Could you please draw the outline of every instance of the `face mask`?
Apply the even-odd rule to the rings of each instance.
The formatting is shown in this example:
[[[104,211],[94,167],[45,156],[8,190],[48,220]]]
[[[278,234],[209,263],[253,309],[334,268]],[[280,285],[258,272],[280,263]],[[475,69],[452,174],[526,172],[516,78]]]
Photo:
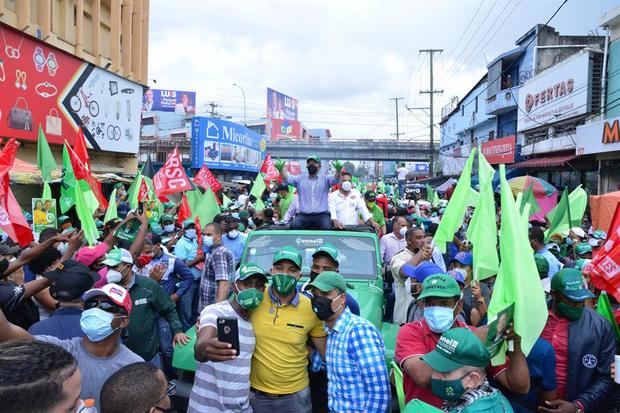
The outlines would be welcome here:
[[[331,307],[333,300],[329,298],[320,296],[313,296],[311,299],[312,308],[316,315],[319,320],[324,321],[330,318],[335,312],[339,311],[340,307],[334,311]]]
[[[172,233],[175,229],[175,225],[173,224],[166,224],[168,225],[164,225],[164,231],[167,233]]]
[[[566,244],[570,246],[571,245],[573,245],[573,239],[569,237],[570,238],[566,238]]]
[[[373,209],[375,207],[376,203],[374,202],[368,202],[367,205],[369,209]]]
[[[262,226],[264,222],[262,219],[258,218],[254,218],[254,220],[253,221],[255,226],[258,227]]]
[[[467,374],[459,379],[453,380],[445,380],[435,379],[431,378],[431,390],[433,394],[444,400],[451,401],[456,401],[465,393],[465,389],[462,383],[462,380]]]
[[[408,229],[409,228],[405,227],[406,226],[400,228],[399,233],[402,237],[405,237],[406,233]]]
[[[61,242],[56,246],[57,250],[62,254],[60,255],[64,255],[68,248],[68,244],[65,242]]]
[[[309,165],[311,166],[307,166],[308,173],[311,175],[313,175],[317,173],[318,171],[318,167],[314,165]]]
[[[352,184],[350,181],[346,181],[342,183],[341,188],[342,190],[346,192],[350,192],[352,188]]]
[[[235,213],[237,212],[231,214],[234,218],[239,219],[239,213]]]
[[[196,237],[196,230],[194,229],[189,229],[185,231],[185,236],[189,239],[195,239]]]
[[[468,278],[468,271],[464,269],[460,268],[454,268],[454,272],[455,271],[462,275],[464,280],[467,280]]]
[[[449,329],[453,325],[454,321],[454,308],[450,308],[435,306],[431,307],[424,307],[424,317],[431,331],[442,334]]]
[[[232,230],[228,232],[228,237],[232,239],[236,239],[237,238],[239,234],[238,230]]]
[[[99,342],[105,339],[114,333],[117,329],[112,328],[111,323],[114,318],[113,314],[104,311],[98,308],[94,308],[83,311],[80,320],[80,325],[82,330],[91,342]]]
[[[149,255],[143,255],[145,254],[138,256],[138,263],[140,267],[145,267],[153,260],[153,256]]]
[[[273,284],[275,289],[279,294],[283,296],[287,296],[291,294],[295,289],[297,283],[297,279],[291,275],[285,274],[275,274],[272,278]]]
[[[584,310],[584,307],[574,307],[562,302],[558,302],[557,307],[558,313],[562,316],[572,321],[574,321],[580,318]]]
[[[214,241],[213,237],[204,235],[203,238],[203,245],[207,247],[211,247],[213,245]]]
[[[109,269],[107,272],[107,283],[118,283],[122,280],[123,276],[120,272],[114,269]]]
[[[259,290],[255,288],[251,288],[239,292],[234,296],[238,304],[247,311],[251,311],[255,309],[259,306],[263,299],[263,293]]]
[[[311,271],[309,275],[310,281],[311,282],[313,282],[315,278],[319,275],[319,273],[312,271]]]
[[[598,247],[599,245],[599,240],[594,238],[592,238],[588,240],[589,245],[594,248]]]

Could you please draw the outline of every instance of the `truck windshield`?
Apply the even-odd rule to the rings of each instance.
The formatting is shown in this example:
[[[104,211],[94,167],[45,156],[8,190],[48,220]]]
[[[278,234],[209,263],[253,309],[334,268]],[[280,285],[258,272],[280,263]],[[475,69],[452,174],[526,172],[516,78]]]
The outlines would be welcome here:
[[[302,275],[309,276],[312,260],[312,255],[325,243],[332,243],[339,251],[339,271],[345,278],[358,280],[363,279],[373,280],[377,278],[376,249],[373,238],[367,237],[360,237],[344,236],[336,234],[332,235],[314,235],[310,234],[278,235],[261,234],[249,238],[243,261],[257,264],[267,271],[271,268],[273,256],[277,250],[284,246],[293,246],[301,252],[303,258]]]

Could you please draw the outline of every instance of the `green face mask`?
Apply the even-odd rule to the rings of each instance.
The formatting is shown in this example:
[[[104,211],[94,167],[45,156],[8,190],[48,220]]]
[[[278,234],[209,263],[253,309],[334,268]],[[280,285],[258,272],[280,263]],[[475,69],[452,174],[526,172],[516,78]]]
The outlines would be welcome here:
[[[560,301],[557,304],[557,309],[559,314],[564,317],[572,321],[574,321],[580,318],[584,310],[584,307],[574,307]]]
[[[247,311],[251,311],[255,309],[259,306],[263,299],[263,292],[255,288],[251,288],[239,292],[234,296],[238,304]]]
[[[297,283],[297,279],[291,275],[285,274],[276,274],[272,276],[272,280],[274,287],[277,292],[283,296],[287,296],[292,293],[295,289]]]
[[[458,379],[454,380],[445,380],[435,379],[431,378],[431,390],[433,394],[444,400],[451,401],[456,401],[465,393],[465,389],[462,383],[462,379],[470,373],[468,373]]]
[[[374,202],[369,202],[368,201],[367,206],[369,209],[373,209],[375,207],[376,203]]]

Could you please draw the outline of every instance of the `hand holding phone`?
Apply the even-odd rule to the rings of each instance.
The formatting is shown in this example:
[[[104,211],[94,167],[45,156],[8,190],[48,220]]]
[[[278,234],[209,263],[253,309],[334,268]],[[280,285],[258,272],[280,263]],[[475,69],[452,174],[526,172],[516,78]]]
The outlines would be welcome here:
[[[217,327],[218,339],[220,342],[229,343],[236,352],[237,357],[240,353],[239,335],[238,326],[238,320],[233,317],[218,317],[217,322]]]

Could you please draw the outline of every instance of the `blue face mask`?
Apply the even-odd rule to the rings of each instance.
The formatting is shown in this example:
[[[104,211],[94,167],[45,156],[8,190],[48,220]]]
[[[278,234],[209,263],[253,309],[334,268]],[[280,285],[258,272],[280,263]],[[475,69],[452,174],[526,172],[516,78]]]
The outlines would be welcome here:
[[[213,246],[214,242],[213,237],[208,236],[204,235],[203,238],[203,246],[208,247],[209,247]]]
[[[567,237],[566,240],[566,244],[570,246],[571,245],[573,245],[573,239],[569,237]]]
[[[82,330],[91,342],[99,342],[105,339],[114,333],[118,329],[113,329],[111,325],[112,321],[114,318],[114,314],[106,312],[98,308],[94,308],[83,311],[81,315],[80,324]]]
[[[192,239],[192,240],[196,238],[196,229],[188,229],[185,231],[185,235],[188,239]]]
[[[435,306],[430,307],[424,307],[424,317],[431,331],[441,334],[445,332],[450,329],[454,322],[454,308]]]

